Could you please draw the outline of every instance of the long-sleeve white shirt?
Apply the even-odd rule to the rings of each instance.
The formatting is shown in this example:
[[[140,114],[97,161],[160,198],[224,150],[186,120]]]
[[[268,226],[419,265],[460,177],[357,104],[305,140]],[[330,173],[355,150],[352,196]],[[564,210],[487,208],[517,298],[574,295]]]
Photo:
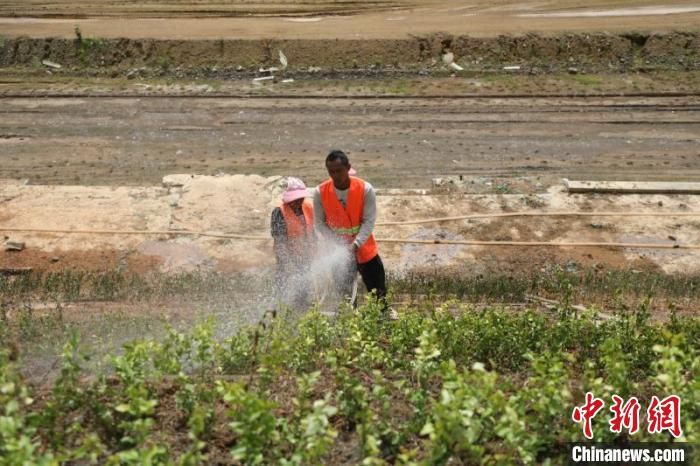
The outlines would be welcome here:
[[[367,240],[372,233],[375,225],[377,213],[376,208],[376,194],[372,185],[364,180],[364,202],[363,211],[360,229],[353,243],[358,247],[362,246]],[[313,190],[314,218],[314,224],[316,231],[324,236],[333,238],[335,235],[326,223],[326,219],[325,212],[322,205],[320,191],[318,187]],[[345,208],[347,200],[349,189],[344,190],[340,190],[334,187],[335,193],[341,203]]]

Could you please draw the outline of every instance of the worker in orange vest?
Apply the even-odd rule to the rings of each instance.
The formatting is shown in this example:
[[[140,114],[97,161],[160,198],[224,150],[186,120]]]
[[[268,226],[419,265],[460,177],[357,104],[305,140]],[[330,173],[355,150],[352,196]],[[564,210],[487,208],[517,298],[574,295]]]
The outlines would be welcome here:
[[[282,298],[290,304],[304,300],[307,292],[304,282],[304,277],[314,253],[313,249],[315,244],[313,207],[312,203],[308,198],[312,196],[303,182],[297,178],[290,177],[287,181],[287,187],[282,196],[282,202],[279,207],[274,209],[271,216],[271,232],[274,242],[273,247],[277,263],[276,282],[277,298]]]
[[[351,165],[347,156],[343,151],[333,150],[326,158],[325,164],[330,178],[318,186],[314,193],[315,226],[317,233],[333,240],[349,248],[351,255],[351,262],[345,267],[338,270],[339,289],[345,294],[350,294],[355,275],[359,271],[367,290],[374,291],[386,311],[386,285],[385,270],[372,232],[376,221],[376,195],[373,187],[368,182],[350,175]]]

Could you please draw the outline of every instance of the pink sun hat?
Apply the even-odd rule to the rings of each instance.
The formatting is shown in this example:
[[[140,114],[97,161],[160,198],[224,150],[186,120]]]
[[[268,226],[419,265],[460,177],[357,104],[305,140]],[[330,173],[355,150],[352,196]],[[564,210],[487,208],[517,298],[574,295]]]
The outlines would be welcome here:
[[[310,197],[311,193],[307,189],[303,181],[297,178],[289,177],[287,183],[287,187],[282,196],[283,203],[289,203],[302,198]]]

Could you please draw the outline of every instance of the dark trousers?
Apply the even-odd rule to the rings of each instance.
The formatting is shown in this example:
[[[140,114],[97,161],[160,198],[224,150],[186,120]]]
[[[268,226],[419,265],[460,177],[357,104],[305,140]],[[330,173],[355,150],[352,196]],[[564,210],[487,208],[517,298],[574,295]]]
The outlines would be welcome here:
[[[387,292],[385,272],[382,260],[378,254],[371,260],[362,264],[357,264],[357,268],[368,291],[375,290],[378,299],[384,300]]]
[[[347,264],[347,267],[339,267],[333,270],[339,293],[343,296],[349,297],[352,295],[353,285],[358,270],[366,287],[369,292],[375,291],[377,297],[381,302],[383,308],[387,308],[385,297],[387,292],[385,270],[381,259],[378,254],[371,260],[362,264],[358,264],[353,261]],[[357,304],[357,296],[351,304],[355,308]]]

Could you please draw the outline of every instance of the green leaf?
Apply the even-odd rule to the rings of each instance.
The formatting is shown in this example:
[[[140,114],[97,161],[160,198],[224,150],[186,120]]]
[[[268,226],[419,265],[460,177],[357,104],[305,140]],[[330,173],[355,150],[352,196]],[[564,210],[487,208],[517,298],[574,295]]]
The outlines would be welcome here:
[[[0,386],[0,393],[5,394],[5,395],[14,393],[15,389],[15,383],[13,382],[9,382]]]
[[[122,403],[122,404],[117,405],[115,408],[116,411],[122,413],[126,413],[130,412],[130,406],[127,404]]]
[[[419,435],[423,436],[427,436],[431,435],[435,432],[435,428],[431,422],[427,422],[423,427],[421,430]]]

